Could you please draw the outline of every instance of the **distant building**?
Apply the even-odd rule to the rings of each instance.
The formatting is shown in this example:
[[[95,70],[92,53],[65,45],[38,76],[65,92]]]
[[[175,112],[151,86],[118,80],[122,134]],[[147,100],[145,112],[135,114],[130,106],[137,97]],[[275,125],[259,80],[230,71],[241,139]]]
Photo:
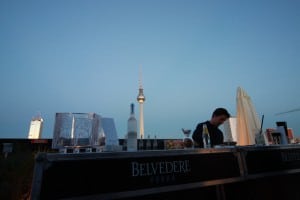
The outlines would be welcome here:
[[[236,117],[231,117],[229,118],[225,121],[223,125],[224,125],[224,140],[225,142],[230,141],[234,141],[236,142],[237,141],[236,120],[237,122]]]
[[[29,139],[40,139],[42,135],[43,124],[43,120],[41,116],[37,116],[39,117],[35,117],[31,120],[29,129],[28,138]]]
[[[266,138],[269,145],[272,144],[276,144],[276,140],[275,142],[274,139],[273,133],[275,133],[279,131],[275,128],[267,128],[265,132]],[[294,143],[296,138],[295,139],[294,133],[292,128],[287,128],[287,142],[290,143]]]
[[[288,128],[288,138],[289,140],[293,140],[295,137],[294,136],[294,132],[292,128]]]
[[[265,136],[266,134],[267,144],[273,144],[273,140],[272,133],[276,131],[276,129],[274,128],[266,128],[265,133],[264,132]]]

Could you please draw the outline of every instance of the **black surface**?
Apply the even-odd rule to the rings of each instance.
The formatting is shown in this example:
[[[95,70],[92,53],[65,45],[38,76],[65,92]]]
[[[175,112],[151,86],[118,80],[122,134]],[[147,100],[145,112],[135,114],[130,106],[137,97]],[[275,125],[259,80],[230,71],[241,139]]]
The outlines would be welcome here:
[[[300,173],[297,174],[281,175],[269,177],[264,177],[257,179],[241,182],[229,184],[224,185],[224,189],[226,196],[226,200],[300,200],[300,192],[299,188],[300,184]]]
[[[66,197],[72,197],[88,195],[101,194],[111,192],[116,192],[171,185],[226,178],[237,177],[240,175],[237,160],[233,153],[215,153],[211,154],[197,154],[191,155],[161,156],[142,158],[144,157],[134,158],[104,159],[68,160],[52,162],[50,166],[43,173],[43,178],[41,190],[41,199],[54,199]],[[132,163],[137,162],[140,164],[166,162],[188,162],[191,170],[181,173],[171,173],[161,174],[159,173],[150,175],[132,176]]]
[[[251,174],[267,172],[278,171],[292,169],[300,169],[300,149],[265,149],[261,148],[261,150],[249,151],[246,152],[245,157],[248,173]]]
[[[85,157],[85,154],[44,154],[49,157],[44,160],[39,160],[35,165],[43,165],[42,180],[40,194],[40,199],[54,199],[105,195],[109,196],[114,193],[129,192],[132,197],[126,199],[180,199],[184,198],[186,194],[196,195],[198,190],[199,195],[199,199],[217,199],[216,195],[221,199],[244,199],[248,200],[257,199],[299,199],[300,192],[295,191],[300,184],[300,147],[296,145],[289,145],[285,146],[261,146],[239,147],[227,149],[197,149],[189,151],[187,150],[176,150],[129,152],[103,153],[92,153]],[[155,164],[162,163],[188,163],[188,170],[178,173],[178,169],[173,173],[165,173],[147,174],[145,166],[150,163]],[[133,175],[132,167],[134,163],[139,163],[140,166],[144,166],[142,175],[137,176]],[[239,156],[245,161],[241,166],[237,165]],[[180,189],[178,188],[186,184],[192,184],[192,189],[188,187]],[[138,193],[144,189],[151,193]],[[171,191],[159,189],[166,188],[173,188]],[[220,187],[224,189],[220,194]]]

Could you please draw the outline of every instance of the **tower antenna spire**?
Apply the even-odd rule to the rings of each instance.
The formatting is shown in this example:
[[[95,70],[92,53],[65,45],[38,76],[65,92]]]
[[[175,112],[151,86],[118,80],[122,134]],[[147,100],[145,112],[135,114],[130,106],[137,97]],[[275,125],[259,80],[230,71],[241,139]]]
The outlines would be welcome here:
[[[142,88],[142,66],[140,66],[139,71],[139,88]]]
[[[141,67],[140,65],[139,82],[139,92],[137,98],[137,100],[139,104],[139,130],[140,128],[139,132],[140,138],[143,139],[144,137],[144,125],[143,108],[143,104],[145,100],[145,97],[143,92],[142,79],[142,72]]]

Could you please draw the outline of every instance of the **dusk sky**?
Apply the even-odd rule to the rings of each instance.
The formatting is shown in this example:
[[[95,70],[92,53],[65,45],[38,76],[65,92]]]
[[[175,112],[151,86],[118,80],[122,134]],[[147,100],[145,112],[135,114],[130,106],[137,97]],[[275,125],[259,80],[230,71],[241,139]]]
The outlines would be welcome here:
[[[138,105],[137,101],[140,67],[142,71],[142,81],[146,99],[144,106],[145,136],[164,138],[183,138],[182,128],[194,130],[198,122],[210,119],[212,111],[217,107],[226,107],[232,116],[236,116],[236,95],[237,87],[242,87],[250,96],[260,118],[264,114],[264,128],[276,127],[276,121],[286,121],[288,126],[293,129],[296,135],[300,136],[300,111],[279,115],[275,114],[300,108],[300,0],[294,0],[108,0],[50,0],[22,1],[0,0],[0,138],[27,138],[31,118],[40,112],[44,120],[43,138],[52,138],[56,112],[94,112],[104,117],[114,118],[119,138],[123,138],[127,129],[127,122],[130,112],[130,103],[134,102],[138,119]]]

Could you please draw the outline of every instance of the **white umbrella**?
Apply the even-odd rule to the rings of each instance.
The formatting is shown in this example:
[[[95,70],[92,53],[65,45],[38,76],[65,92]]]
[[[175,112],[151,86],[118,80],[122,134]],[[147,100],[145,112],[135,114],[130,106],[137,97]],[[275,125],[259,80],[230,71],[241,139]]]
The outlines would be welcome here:
[[[238,87],[237,92],[236,102],[237,108],[237,119],[236,123],[237,127],[237,145],[251,145],[255,144],[255,135],[259,133],[260,132],[261,124],[251,99],[245,91],[240,87]]]

